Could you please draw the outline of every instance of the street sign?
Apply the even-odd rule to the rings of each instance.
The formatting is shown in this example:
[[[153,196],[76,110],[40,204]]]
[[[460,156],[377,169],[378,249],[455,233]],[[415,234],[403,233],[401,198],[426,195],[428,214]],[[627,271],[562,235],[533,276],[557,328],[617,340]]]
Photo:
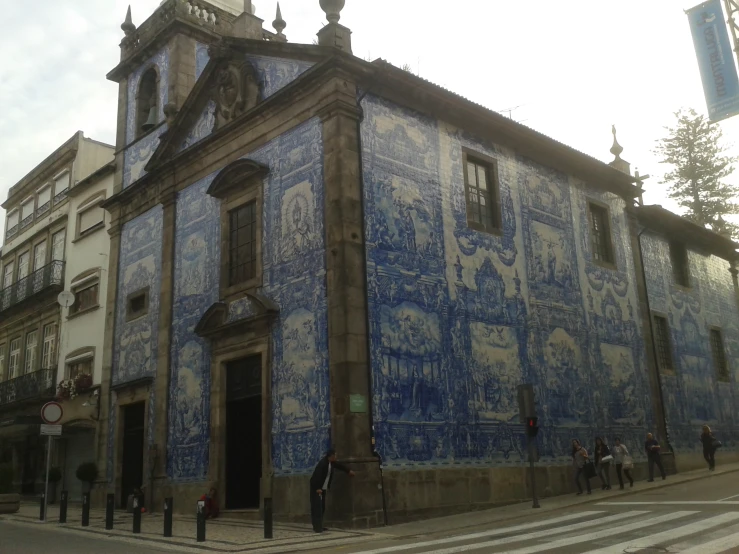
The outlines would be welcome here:
[[[41,435],[48,436],[62,436],[62,425],[55,425],[43,424],[39,427],[41,427]]]
[[[48,402],[42,407],[41,412],[41,418],[46,424],[53,425],[57,424],[62,419],[63,415],[63,409],[61,405],[57,402]]]

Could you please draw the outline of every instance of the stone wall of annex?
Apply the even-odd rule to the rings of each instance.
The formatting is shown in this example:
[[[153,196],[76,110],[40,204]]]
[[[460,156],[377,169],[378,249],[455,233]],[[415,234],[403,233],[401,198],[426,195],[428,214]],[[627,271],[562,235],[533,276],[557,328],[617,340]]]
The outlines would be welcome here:
[[[362,127],[373,416],[378,449],[388,470],[405,469],[521,466],[525,459],[525,432],[518,420],[517,384],[534,382],[539,413],[541,465],[570,465],[570,440],[576,437],[591,449],[596,435],[620,436],[639,459],[645,433],[654,426],[635,283],[635,274],[624,201],[614,194],[599,192],[574,178],[538,164],[496,144],[484,142],[458,128],[369,95],[362,101],[365,117]],[[477,232],[467,227],[463,169],[463,148],[498,160],[503,225],[500,235]],[[617,269],[608,269],[592,262],[587,214],[589,198],[609,207]]]
[[[678,469],[683,470],[702,465],[702,448],[699,439],[702,424],[708,424],[724,445],[719,455],[731,452],[735,458],[739,431],[736,424],[739,417],[739,369],[736,364],[736,358],[739,353],[739,308],[729,262],[718,257],[689,250],[690,288],[675,285],[670,258],[669,243],[665,238],[655,234],[644,233],[642,244],[650,307],[653,312],[667,317],[670,330],[672,355],[674,371],[662,373],[660,377],[670,443],[676,452]],[[709,338],[709,329],[713,326],[721,328],[730,376],[730,382],[718,380]]]

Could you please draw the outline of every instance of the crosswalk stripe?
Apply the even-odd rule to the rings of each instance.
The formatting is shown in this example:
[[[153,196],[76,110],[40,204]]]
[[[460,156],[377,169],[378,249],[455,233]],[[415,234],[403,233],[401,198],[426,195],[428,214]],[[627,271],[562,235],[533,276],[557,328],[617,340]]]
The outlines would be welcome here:
[[[712,554],[719,554],[735,547],[739,546],[739,533],[734,533],[734,534],[707,542],[697,546],[682,551],[681,554],[705,554],[710,552]]]
[[[718,502],[721,502],[731,500],[731,499],[739,497],[739,494],[735,495],[733,495],[719,500]]]
[[[673,529],[631,541],[625,541],[625,542],[589,552],[588,554],[622,554],[623,552],[658,546],[660,543],[670,541],[699,533],[708,529],[727,523],[732,523],[739,518],[739,512],[730,512],[682,526],[677,529]],[[704,545],[702,552],[717,552],[711,549],[706,550]]]
[[[597,505],[608,506],[636,506],[659,505],[718,505],[722,506],[733,505],[739,505],[739,501],[646,501],[640,502],[634,501],[636,502],[603,502],[597,503]]]
[[[477,543],[430,551],[424,549],[423,554],[452,554],[491,546],[495,546],[528,540],[537,539],[579,530],[625,519],[649,513],[640,511],[631,511],[557,528],[544,530],[526,534],[503,538],[481,543]],[[404,550],[420,548],[429,545],[425,543],[418,543],[413,545],[404,545],[400,547],[357,553],[355,554],[379,554],[383,552],[394,552],[398,550]],[[445,543],[467,541],[469,536],[463,537],[451,537],[442,541]],[[504,534],[516,529],[509,527],[501,530],[495,534]],[[443,544],[439,541],[431,541],[431,544]],[[542,525],[549,523],[553,520],[546,520]]]
[[[570,521],[604,513],[600,511],[587,511],[535,522],[488,531],[450,537],[434,540],[411,544],[399,545],[372,550],[359,552],[355,554],[382,554],[414,549],[430,546],[446,544],[511,533]],[[598,524],[604,519],[609,520],[622,519],[631,515],[644,514],[649,512],[641,512],[637,511],[619,515],[576,524],[555,529],[551,529],[530,535],[545,536],[551,534],[564,532]],[[514,540],[519,540],[517,536]]]
[[[542,544],[506,552],[505,554],[528,554],[570,546],[576,544],[604,538],[610,536],[617,535],[650,526],[666,522],[695,514],[701,512],[691,511],[680,511],[645,520],[641,520],[635,523],[628,524],[613,528],[562,539]],[[483,544],[479,544],[480,548],[489,545]]]

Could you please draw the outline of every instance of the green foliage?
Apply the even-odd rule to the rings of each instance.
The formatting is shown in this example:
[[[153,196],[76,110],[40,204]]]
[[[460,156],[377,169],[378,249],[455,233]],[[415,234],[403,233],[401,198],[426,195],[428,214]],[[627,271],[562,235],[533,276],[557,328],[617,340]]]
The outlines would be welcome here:
[[[9,494],[13,492],[13,485],[14,473],[13,468],[11,464],[0,464],[0,494]]]
[[[79,465],[76,471],[76,476],[80,481],[92,484],[97,478],[98,474],[98,470],[96,464],[93,462],[86,462]]]
[[[675,113],[676,125],[666,128],[667,136],[659,141],[655,151],[661,158],[661,163],[672,165],[672,170],[665,174],[662,183],[669,185],[668,195],[686,210],[685,217],[700,225],[708,225],[716,232],[729,232],[735,236],[739,235],[739,227],[725,221],[723,216],[739,214],[739,206],[735,200],[739,193],[739,186],[725,181],[734,171],[733,164],[737,161],[736,157],[725,155],[726,147],[721,144],[722,134],[721,128],[692,109],[683,109]]]

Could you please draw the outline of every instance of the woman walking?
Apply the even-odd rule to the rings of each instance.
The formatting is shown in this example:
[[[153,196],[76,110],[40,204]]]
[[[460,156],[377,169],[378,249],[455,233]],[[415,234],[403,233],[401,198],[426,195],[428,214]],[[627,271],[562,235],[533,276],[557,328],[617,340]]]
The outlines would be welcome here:
[[[610,463],[613,459],[609,449],[601,437],[596,437],[595,444],[595,461],[598,472],[598,475],[602,483],[602,490],[611,490],[610,481]]]
[[[622,444],[619,437],[615,437],[615,445],[613,449],[613,454],[616,468],[617,476],[621,490],[625,489],[622,474],[626,476],[630,483],[630,487],[633,487],[634,481],[631,475],[631,470],[633,466],[630,455],[626,446]]]
[[[715,471],[715,458],[716,446],[718,442],[713,435],[709,425],[704,425],[702,429],[702,433],[700,437],[703,447],[703,454],[706,461],[708,462],[710,471]]]
[[[577,495],[581,495],[583,492],[580,482],[580,475],[584,476],[588,495],[591,495],[591,488],[588,476],[585,472],[585,467],[588,460],[588,454],[577,439],[572,439],[572,450],[573,466],[575,470],[575,476],[574,478],[578,491]]]

